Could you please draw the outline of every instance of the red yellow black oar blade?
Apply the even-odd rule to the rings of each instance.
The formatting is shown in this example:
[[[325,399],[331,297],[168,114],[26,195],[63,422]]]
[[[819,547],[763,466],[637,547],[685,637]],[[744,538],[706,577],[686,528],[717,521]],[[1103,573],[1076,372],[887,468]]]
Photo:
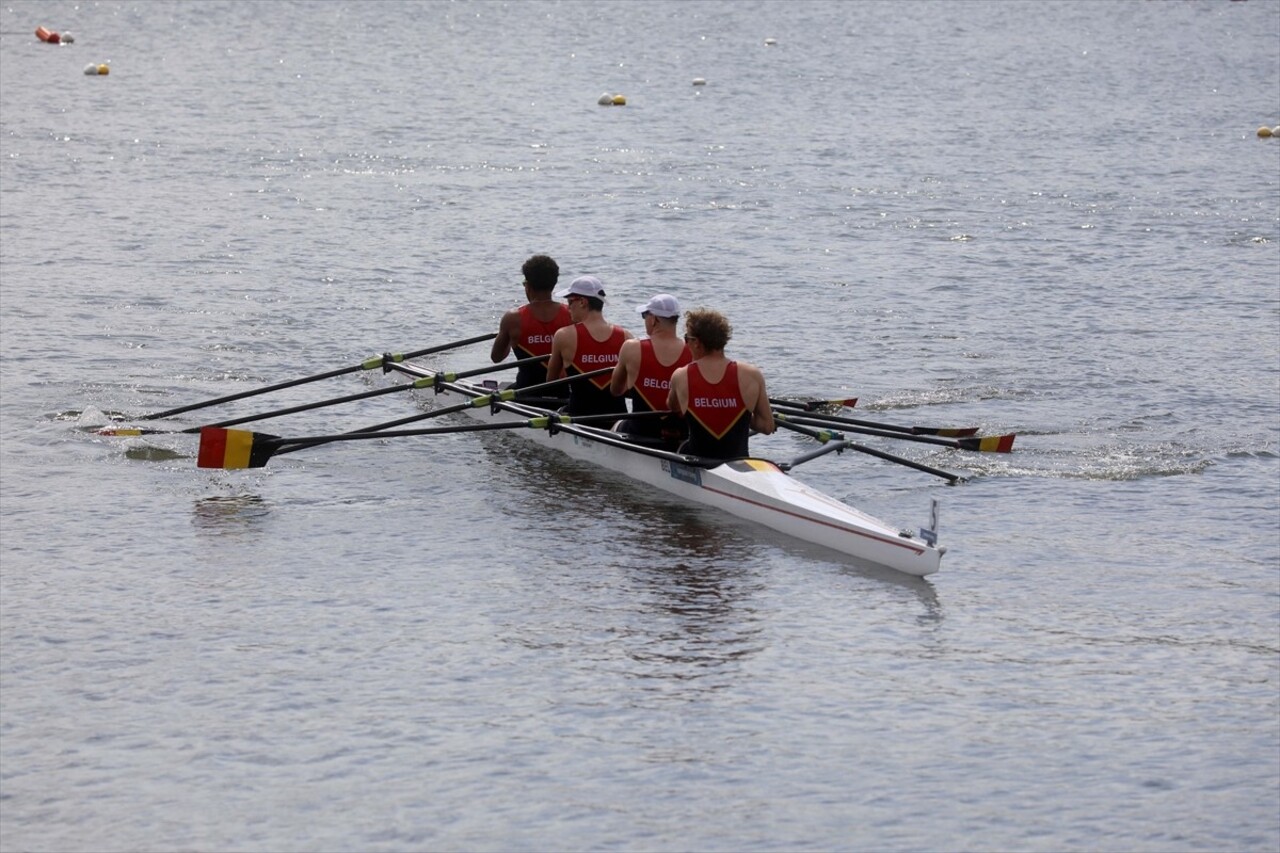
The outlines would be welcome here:
[[[1007,434],[1005,435],[957,439],[957,445],[962,449],[989,452],[1007,453],[1012,451],[1016,434]]]
[[[199,468],[238,469],[263,467],[280,446],[280,440],[275,436],[250,431],[215,427],[205,427],[201,430],[197,463]]]

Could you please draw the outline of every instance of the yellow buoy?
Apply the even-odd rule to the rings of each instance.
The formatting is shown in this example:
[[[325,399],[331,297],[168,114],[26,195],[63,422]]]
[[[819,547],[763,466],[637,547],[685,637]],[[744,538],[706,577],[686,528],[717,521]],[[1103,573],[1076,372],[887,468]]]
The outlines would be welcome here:
[[[1258,137],[1269,137],[1273,135],[1272,129],[1267,126],[1258,127],[1257,134]]]
[[[108,75],[110,71],[109,66],[105,64],[100,64],[98,67],[98,75]]]
[[[612,99],[612,105],[626,105],[627,102],[626,97],[620,94],[615,94]]]

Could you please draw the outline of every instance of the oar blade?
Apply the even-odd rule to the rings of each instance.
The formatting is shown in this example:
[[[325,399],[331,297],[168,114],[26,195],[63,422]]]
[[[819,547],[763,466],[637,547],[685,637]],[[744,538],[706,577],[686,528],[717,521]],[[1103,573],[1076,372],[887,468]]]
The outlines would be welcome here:
[[[275,436],[250,431],[215,427],[205,427],[201,430],[197,464],[201,468],[230,469],[259,468],[264,466],[279,447],[279,439]]]
[[[1007,453],[1012,451],[1016,434],[1008,434],[1004,435],[957,439],[957,444],[961,449],[985,452]]]
[[[960,438],[966,438],[976,436],[979,431],[976,427],[968,428],[926,427],[913,426],[911,429],[912,434],[919,435],[932,435],[941,437]]]
[[[858,398],[844,398],[840,399],[805,401],[802,404],[804,411],[820,411],[825,409],[836,410],[843,408],[854,408],[858,402]]]

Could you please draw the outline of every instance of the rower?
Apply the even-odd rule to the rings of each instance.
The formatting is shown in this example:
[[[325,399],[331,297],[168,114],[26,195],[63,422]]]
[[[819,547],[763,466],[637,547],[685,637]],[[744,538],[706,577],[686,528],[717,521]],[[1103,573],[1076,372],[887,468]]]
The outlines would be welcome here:
[[[667,408],[686,416],[690,436],[681,448],[682,452],[707,458],[728,459],[749,457],[748,439],[752,431],[768,435],[776,430],[763,375],[757,367],[748,363],[730,360],[723,352],[732,334],[732,327],[722,314],[707,308],[686,312],[684,340],[692,353],[693,362],[673,372]]]
[[[496,364],[506,359],[514,349],[518,360],[550,354],[553,337],[556,331],[573,323],[567,306],[553,299],[553,292],[558,279],[559,267],[554,259],[545,254],[535,254],[526,260],[522,266],[523,282],[526,304],[506,312],[501,319],[498,332],[491,347],[491,361]],[[513,387],[522,388],[547,382],[546,363],[520,364]]]
[[[620,326],[610,324],[603,316],[605,293],[601,280],[597,276],[587,275],[575,279],[568,288],[556,293],[556,298],[566,298],[573,324],[555,331],[547,367],[547,378],[551,381],[587,373],[607,367],[615,367],[618,362],[618,354],[624,342],[632,338],[632,334]],[[625,398],[613,396],[609,391],[610,375],[601,375],[570,383],[569,401],[565,410],[569,415],[623,414],[627,412]]]
[[[681,308],[676,298],[669,294],[656,294],[646,304],[636,307],[644,323],[647,337],[625,341],[619,353],[619,362],[611,377],[610,390],[615,396],[630,395],[632,413],[666,410],[672,372],[692,362],[692,355],[688,346],[676,333]],[[653,417],[622,420],[615,429],[626,434],[628,439],[674,451],[684,439],[686,432],[682,419],[676,416]]]

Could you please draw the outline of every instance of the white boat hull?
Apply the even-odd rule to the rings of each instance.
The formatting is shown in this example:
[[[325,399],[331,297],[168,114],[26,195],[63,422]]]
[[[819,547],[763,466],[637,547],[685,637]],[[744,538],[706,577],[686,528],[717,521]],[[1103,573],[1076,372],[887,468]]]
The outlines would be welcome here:
[[[599,431],[568,424],[552,430],[516,429],[513,433],[579,460],[594,463],[692,502],[712,507],[787,535],[863,560],[919,577],[937,573],[945,548],[928,544],[917,535],[911,535],[800,482],[766,459],[736,460],[708,468],[637,452],[620,439],[599,436]],[[527,420],[546,411],[505,402],[496,412],[490,406],[468,409],[467,414],[482,422]],[[442,392],[452,392],[455,400],[492,393],[493,389],[462,382],[443,384]]]

